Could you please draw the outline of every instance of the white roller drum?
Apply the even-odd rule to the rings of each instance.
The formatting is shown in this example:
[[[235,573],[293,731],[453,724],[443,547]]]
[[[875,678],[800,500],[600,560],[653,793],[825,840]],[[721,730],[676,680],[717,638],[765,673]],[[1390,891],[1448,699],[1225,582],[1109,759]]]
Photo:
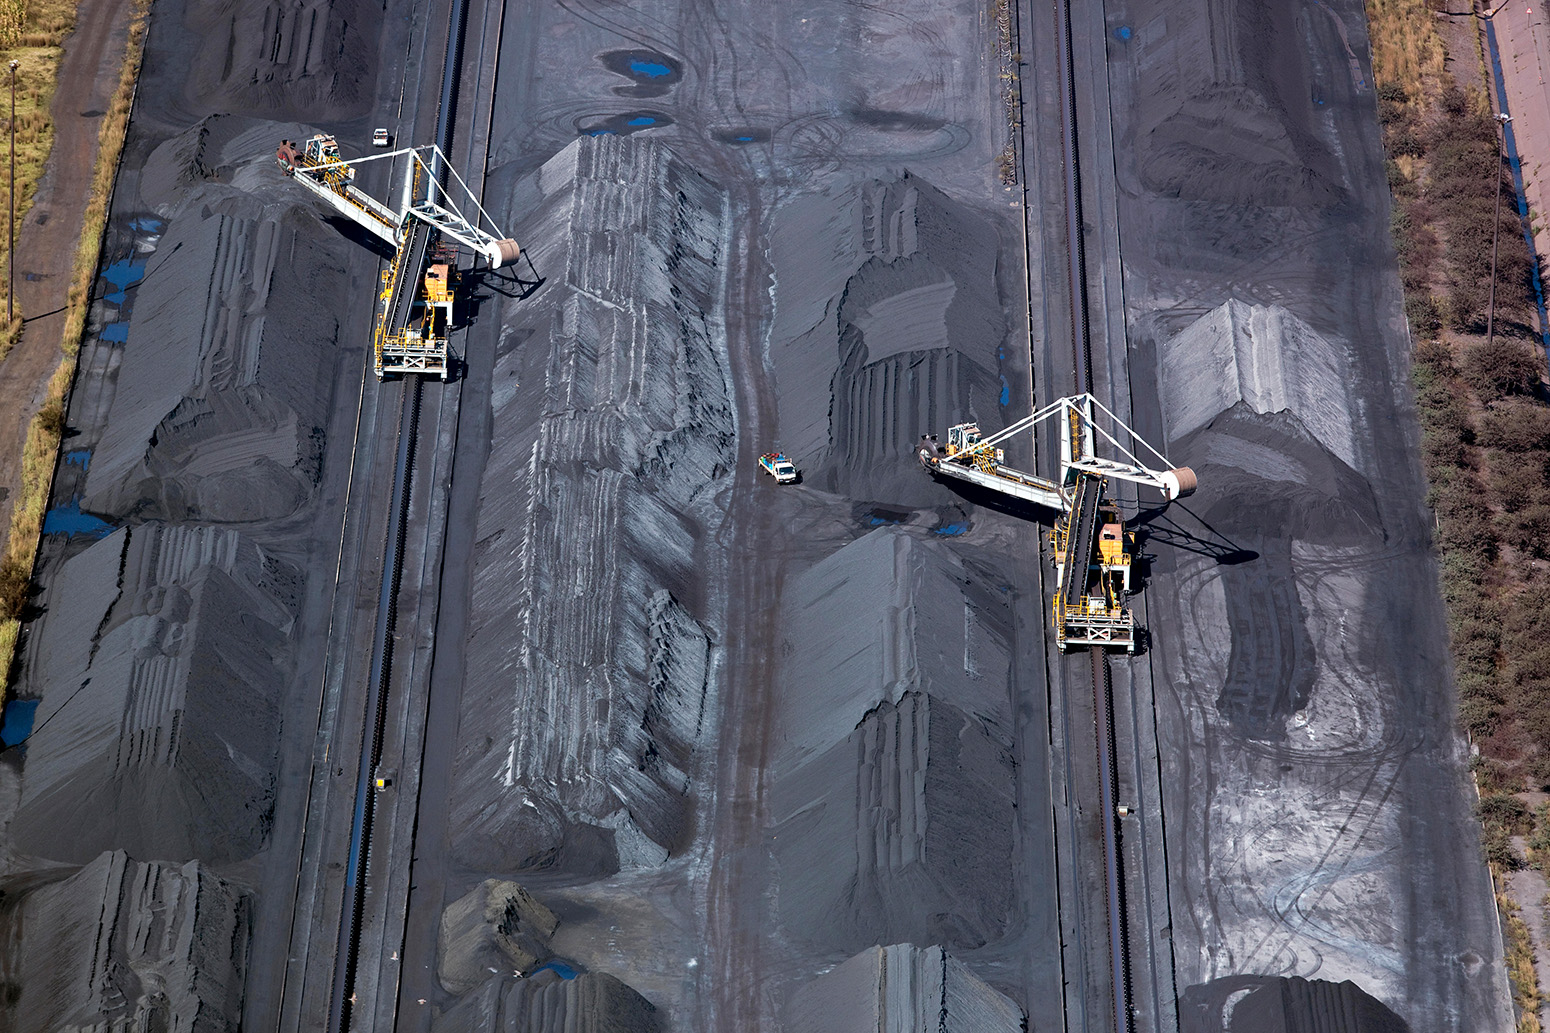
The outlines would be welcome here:
[[[495,242],[486,256],[491,262],[491,268],[499,268],[514,263],[521,254],[521,249],[515,240],[507,238]]]
[[[1197,486],[1197,478],[1195,473],[1190,467],[1181,467],[1172,469],[1161,474],[1165,496],[1170,501],[1193,494]]]

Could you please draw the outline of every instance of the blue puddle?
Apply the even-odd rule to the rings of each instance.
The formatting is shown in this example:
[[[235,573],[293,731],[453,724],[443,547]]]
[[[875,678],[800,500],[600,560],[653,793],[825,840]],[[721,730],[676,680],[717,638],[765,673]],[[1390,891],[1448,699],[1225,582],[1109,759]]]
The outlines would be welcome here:
[[[597,57],[609,71],[631,81],[628,85],[613,87],[613,94],[640,99],[663,96],[682,79],[682,64],[675,59],[658,51],[643,49],[608,51]]]
[[[119,320],[105,326],[98,335],[101,340],[112,343],[127,343],[129,326],[125,320]]]
[[[556,959],[548,962],[532,971],[531,976],[546,971],[553,971],[564,980],[574,980],[578,974],[577,970],[565,962]]]
[[[970,525],[967,523],[954,523],[941,526],[933,530],[934,534],[942,536],[959,536],[965,534],[969,529]]]
[[[79,466],[83,473],[88,470],[92,451],[83,449],[70,451],[65,453],[63,458],[66,465]]]
[[[712,138],[723,144],[736,145],[768,142],[771,138],[771,132],[767,129],[745,126],[734,126],[710,131]]]
[[[674,120],[663,112],[648,110],[638,110],[611,115],[585,116],[576,123],[578,134],[589,136],[626,135],[647,129],[674,125]]]
[[[43,528],[44,534],[60,534],[70,536],[80,535],[100,539],[115,531],[114,526],[91,514],[82,512],[79,498],[74,498],[68,503],[51,509],[45,514]]]
[[[632,59],[628,66],[632,74],[649,78],[657,78],[669,75],[673,72],[668,66],[654,61],[639,59]]]
[[[151,217],[141,217],[129,222],[129,228],[136,232],[151,234],[158,234],[162,232],[164,224],[161,220]]]
[[[1114,36],[1121,41],[1129,41],[1132,35],[1131,27],[1123,25],[1114,30]]]
[[[117,288],[116,292],[106,295],[106,300],[121,305],[125,302],[127,289],[136,284],[144,277],[145,261],[136,262],[129,259],[120,259],[103,270],[102,277]]]
[[[0,744],[7,747],[19,745],[31,735],[39,700],[13,700],[5,705],[0,723]]]
[[[1008,406],[1010,399],[1010,390],[1009,385],[1004,376],[1001,376],[1001,391],[999,397],[999,404],[1002,406]]]

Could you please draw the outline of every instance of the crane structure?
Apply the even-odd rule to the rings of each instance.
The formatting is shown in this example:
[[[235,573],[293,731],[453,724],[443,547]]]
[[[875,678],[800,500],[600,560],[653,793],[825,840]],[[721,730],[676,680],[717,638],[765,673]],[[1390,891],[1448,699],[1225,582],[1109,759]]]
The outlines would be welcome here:
[[[1051,612],[1059,649],[1096,645],[1135,651],[1136,633],[1133,615],[1123,603],[1130,593],[1134,534],[1125,530],[1117,506],[1103,498],[1108,477],[1157,489],[1167,502],[1194,493],[1197,477],[1189,467],[1173,467],[1168,460],[1089,393],[1060,399],[992,435],[984,436],[975,422],[950,426],[945,449],[933,435],[923,437],[916,457],[932,475],[956,479],[1055,511],[1056,522],[1048,537],[1058,577]],[[1007,466],[1002,443],[1049,420],[1058,419],[1061,439],[1059,477],[1053,480]],[[1160,465],[1150,465],[1136,453],[1146,454]]]
[[[455,272],[452,251],[460,244],[493,269],[514,263],[522,252],[516,242],[502,234],[436,145],[395,150],[344,161],[334,136],[318,134],[301,143],[282,141],[276,152],[276,162],[287,175],[327,203],[332,210],[392,246],[395,258],[383,274],[373,346],[374,370],[379,378],[392,373],[436,374],[445,380],[449,374],[447,334],[450,323]],[[367,161],[406,159],[400,204],[395,209],[355,186],[357,167]],[[454,199],[448,185],[455,185],[474,216],[469,220]]]

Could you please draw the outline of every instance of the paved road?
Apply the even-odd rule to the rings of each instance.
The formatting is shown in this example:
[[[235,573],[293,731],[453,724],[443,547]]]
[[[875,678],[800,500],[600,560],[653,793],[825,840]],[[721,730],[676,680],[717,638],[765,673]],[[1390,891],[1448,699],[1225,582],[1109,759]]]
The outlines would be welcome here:
[[[1509,0],[1491,19],[1497,38],[1513,131],[1523,165],[1525,191],[1532,212],[1545,212],[1550,198],[1550,15],[1544,3],[1524,0]],[[1550,227],[1541,223],[1534,234],[1536,254],[1544,255],[1550,244]],[[1492,85],[1493,104],[1499,103]]]

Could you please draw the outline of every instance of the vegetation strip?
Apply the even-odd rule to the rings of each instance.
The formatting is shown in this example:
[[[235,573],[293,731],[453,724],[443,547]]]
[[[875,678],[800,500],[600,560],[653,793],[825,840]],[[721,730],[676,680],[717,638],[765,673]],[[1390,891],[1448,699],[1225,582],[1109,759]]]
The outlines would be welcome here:
[[[67,299],[66,321],[61,341],[63,356],[48,385],[45,401],[31,422],[24,447],[21,490],[14,507],[9,537],[0,566],[0,659],[9,689],[21,616],[31,589],[31,577],[65,420],[66,402],[87,317],[92,281],[98,264],[114,181],[126,133],[138,75],[151,0],[133,0],[127,46],[116,89],[99,133],[99,149]]]
[[[1429,486],[1462,722],[1477,753],[1471,765],[1480,795],[1478,812],[1502,921],[1505,955],[1521,1033],[1539,1033],[1540,996],[1528,927],[1507,892],[1507,874],[1525,865],[1511,838],[1525,835],[1536,868],[1550,839],[1550,808],[1531,813],[1522,793],[1550,789],[1550,577],[1544,561],[1550,560],[1550,407],[1545,400],[1545,354],[1533,342],[1532,262],[1503,160],[1477,24],[1471,26],[1478,80],[1445,72],[1445,46],[1426,0],[1368,0],[1375,80],[1393,200],[1392,224],[1414,350],[1411,371],[1422,435],[1422,460]]]

